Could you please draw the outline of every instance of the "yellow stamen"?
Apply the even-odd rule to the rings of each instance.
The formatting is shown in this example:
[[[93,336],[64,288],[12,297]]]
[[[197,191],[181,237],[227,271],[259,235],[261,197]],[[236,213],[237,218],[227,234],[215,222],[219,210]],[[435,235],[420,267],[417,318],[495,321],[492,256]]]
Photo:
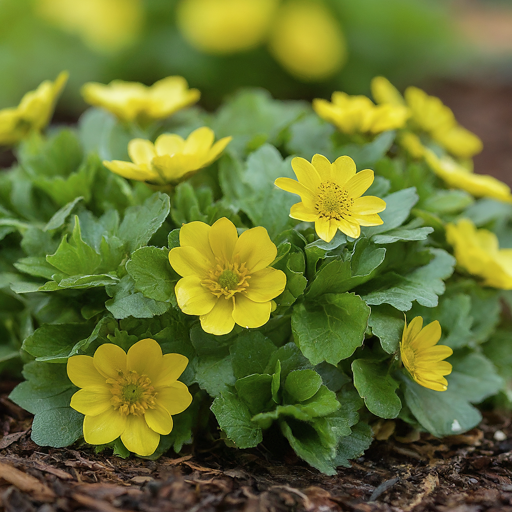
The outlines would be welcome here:
[[[354,201],[349,195],[346,189],[330,181],[326,181],[321,183],[317,191],[315,210],[321,217],[329,219],[342,220],[345,216],[350,215],[350,209],[353,205]]]
[[[135,370],[125,371],[119,370],[117,378],[109,378],[106,382],[110,387],[112,397],[110,402],[114,409],[125,415],[133,414],[139,416],[143,415],[147,409],[154,409],[156,405],[156,398],[157,394],[149,378],[145,375],[139,375]]]
[[[252,277],[248,273],[245,262],[240,263],[239,255],[235,255],[233,262],[222,261],[218,258],[216,258],[217,265],[208,272],[208,278],[203,280],[202,285],[209,289],[216,297],[230,299],[237,293],[245,291],[249,286],[248,280]]]

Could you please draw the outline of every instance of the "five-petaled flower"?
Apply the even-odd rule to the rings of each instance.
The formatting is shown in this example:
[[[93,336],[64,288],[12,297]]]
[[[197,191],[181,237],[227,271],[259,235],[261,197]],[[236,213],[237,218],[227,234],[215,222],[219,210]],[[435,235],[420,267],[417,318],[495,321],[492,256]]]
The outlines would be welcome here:
[[[325,120],[332,123],[342,132],[351,135],[358,133],[367,133],[375,135],[384,131],[402,128],[410,114],[408,110],[405,106],[388,104],[382,105],[376,105],[368,98],[364,96],[351,96],[342,92],[334,92],[332,95],[332,103],[322,99],[315,99],[313,102],[313,108],[318,115]]]
[[[512,290],[512,249],[500,249],[497,236],[492,232],[485,229],[477,229],[471,220],[463,218],[456,223],[450,223],[446,225],[446,234],[447,240],[454,248],[454,254],[458,265],[472,275],[482,278],[484,285],[500,289]]]
[[[92,105],[102,107],[111,112],[120,119],[124,121],[136,121],[144,123],[166,118],[178,111],[199,101],[200,93],[198,89],[189,89],[187,81],[181,76],[171,76],[158,81],[151,86],[147,86],[137,82],[128,82],[116,80],[107,85],[91,82],[84,85],[81,92],[86,102]]]
[[[269,267],[276,257],[277,249],[270,239],[265,228],[256,227],[243,232],[239,238],[235,225],[226,218],[221,218],[211,226],[201,222],[193,222],[183,225],[180,231],[180,247],[173,248],[169,254],[170,263],[176,272],[183,277],[178,282],[175,289],[178,304],[182,311],[189,315],[198,315],[204,331],[217,335],[228,334],[234,327],[235,323],[246,328],[256,328],[265,324],[269,319],[274,304],[273,299],[283,292],[286,284],[286,275],[282,271]]]
[[[110,443],[119,437],[128,450],[142,456],[152,455],[158,446],[161,435],[168,435],[174,426],[172,416],[181,413],[190,405],[192,398],[185,384],[177,380],[188,364],[188,358],[179,354],[167,354],[163,355],[159,344],[151,339],[143,339],[132,346],[127,353],[118,346],[110,343],[101,345],[92,357],[84,355],[73,356],[68,360],[67,371],[70,380],[81,389],[71,397],[71,407],[85,415],[83,426],[84,439],[87,443],[95,445]]]
[[[452,370],[452,365],[443,360],[452,355],[453,351],[450,347],[443,345],[437,345],[441,335],[441,328],[438,321],[434,321],[423,327],[423,318],[419,316],[413,319],[409,325],[405,324],[400,347],[400,353],[402,362],[409,373],[418,384],[427,388],[437,391],[446,391],[448,383],[444,376],[450,374]]]
[[[49,122],[54,110],[55,104],[68,78],[68,72],[61,72],[54,82],[47,80],[41,83],[35,91],[31,91],[25,94],[17,107],[13,108],[8,108],[0,110],[0,144],[5,145],[10,145],[15,144],[25,138],[32,132],[39,132],[43,130]]]
[[[192,132],[186,140],[175,134],[162,134],[156,140],[154,145],[150,140],[140,139],[134,139],[129,142],[128,153],[133,162],[117,161],[118,160],[102,162],[109,170],[126,178],[146,182],[157,185],[174,185],[190,176],[202,168],[206,167],[218,158],[227,145],[231,141],[231,137],[225,137],[214,143],[214,133],[209,127],[202,127]]]
[[[297,157],[292,160],[292,167],[299,182],[289,178],[278,178],[275,182],[276,186],[286,191],[299,195],[302,201],[292,206],[290,212],[290,217],[299,220],[309,222],[315,222],[315,229],[319,237],[326,242],[331,241],[338,229],[352,238],[359,238],[361,231],[359,226],[375,226],[384,223],[378,214],[386,208],[386,202],[380,198],[373,196],[361,197],[374,181],[374,174],[372,170],[368,169],[356,173],[356,166],[353,160],[347,156],[341,156],[332,164],[323,156],[318,154],[313,156],[311,164],[303,158]]]

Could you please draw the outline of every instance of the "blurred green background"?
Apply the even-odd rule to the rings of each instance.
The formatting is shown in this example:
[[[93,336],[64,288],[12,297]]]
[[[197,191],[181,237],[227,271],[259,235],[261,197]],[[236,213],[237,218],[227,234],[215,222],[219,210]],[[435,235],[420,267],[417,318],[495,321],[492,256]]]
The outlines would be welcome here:
[[[149,84],[168,75],[181,75],[202,92],[202,104],[208,108],[216,107],[225,95],[242,86],[262,86],[279,98],[297,98],[328,97],[333,90],[343,90],[350,93],[367,93],[372,76],[382,74],[400,87],[435,77],[454,77],[464,75],[483,63],[491,71],[499,68],[505,59],[504,54],[486,52],[478,38],[472,37],[471,18],[465,11],[474,11],[479,4],[471,1],[445,0],[115,0],[0,0],[0,107],[15,106],[25,92],[36,87],[43,79],[54,79],[61,70],[69,70],[70,79],[59,107],[61,113],[74,117],[87,106],[79,96],[80,86],[89,81],[108,82],[114,79],[134,80]],[[314,71],[312,63],[326,63],[323,69]]]

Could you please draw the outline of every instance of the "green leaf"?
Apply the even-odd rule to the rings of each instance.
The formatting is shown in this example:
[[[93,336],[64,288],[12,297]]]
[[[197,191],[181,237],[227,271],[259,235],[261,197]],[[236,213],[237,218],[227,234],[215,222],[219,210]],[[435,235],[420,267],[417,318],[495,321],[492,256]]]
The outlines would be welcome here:
[[[114,286],[107,286],[107,292],[112,298],[105,303],[105,306],[112,314],[116,319],[124,319],[131,316],[135,318],[150,318],[161,315],[169,310],[170,303],[158,302],[153,299],[144,297],[141,292],[135,292],[134,282],[130,275],[126,275]]]
[[[164,193],[156,193],[151,196],[141,205],[131,207],[126,210],[124,218],[119,228],[118,237],[125,242],[130,253],[149,242],[154,233],[158,230],[169,214],[170,210],[170,200],[168,195]]]
[[[399,343],[401,339],[405,323],[405,319],[403,313],[388,305],[385,304],[380,306],[372,306],[369,320],[369,324],[372,329],[373,334],[379,338],[382,348],[389,354],[393,354],[398,348]]]
[[[216,356],[202,356],[195,359],[194,363],[195,371],[195,380],[199,385],[203,389],[212,397],[217,397],[228,391],[230,387],[235,385],[236,380],[233,374],[231,356],[222,357]]]
[[[295,370],[289,373],[285,382],[285,389],[295,402],[303,402],[313,397],[318,391],[322,385],[322,378],[315,370],[304,369],[306,370]]]
[[[286,144],[286,148],[289,154],[293,154],[311,161],[312,157],[318,153],[333,161],[335,155],[331,137],[336,131],[335,127],[331,124],[326,122],[314,113],[311,113],[291,125],[290,130],[290,139]]]
[[[48,446],[56,448],[60,448],[68,446],[72,444],[82,436],[82,429],[84,416],[73,409],[68,407],[64,408],[56,408],[40,412],[35,416],[32,425],[31,439],[40,446]]]
[[[288,420],[280,422],[281,431],[290,443],[290,445],[298,456],[323,473],[327,475],[336,475],[336,471],[332,462],[333,450],[324,446],[321,441],[317,433],[313,427],[304,422]]]
[[[39,361],[52,361],[57,362],[62,361],[66,361],[69,356],[73,354],[73,348],[79,341],[89,336],[90,332],[89,324],[58,324],[56,325],[44,324],[40,327],[31,335],[24,340],[22,348],[27,352],[33,356]]]
[[[412,302],[416,301],[420,304],[427,307],[435,307],[438,303],[438,296],[443,294],[445,290],[444,280],[452,274],[455,263],[455,259],[445,251],[441,249],[429,249],[434,256],[430,263],[413,271],[404,277],[393,273],[386,274],[383,278],[375,281],[375,290],[362,297],[368,305],[389,304],[401,311],[408,311],[412,306]]]
[[[404,396],[406,404],[421,426],[435,436],[440,437],[463,433],[478,425],[482,418],[480,412],[472,406],[449,385],[446,391],[440,392],[428,389],[418,384],[405,375],[401,374],[405,387]]]
[[[292,329],[295,341],[305,356],[315,365],[323,361],[336,365],[340,361],[349,357],[353,354],[356,348],[362,345],[370,313],[370,309],[360,297],[354,294],[346,293],[342,294],[327,294],[322,297],[323,303],[303,303],[295,306],[292,315]]]
[[[234,344],[230,346],[230,351],[234,376],[238,379],[254,374],[263,374],[273,353],[277,350],[276,346],[267,338],[257,331],[247,331],[240,334]]]
[[[373,433],[371,427],[367,424],[363,422],[360,422],[353,427],[350,435],[341,439],[337,449],[337,453],[334,459],[334,466],[351,467],[349,460],[358,458],[369,448],[373,440]]]
[[[190,183],[185,181],[176,186],[174,199],[171,212],[173,220],[179,226],[194,221],[208,222],[208,218],[203,209],[198,196],[203,192],[202,196],[206,195],[202,202],[207,206],[213,204],[213,193],[208,187],[201,190],[195,190]]]
[[[389,366],[386,362],[382,363],[374,362],[370,360],[358,359],[352,362],[352,368],[354,379],[354,384],[359,394],[364,400],[366,406],[371,413],[382,418],[396,418],[401,410],[402,406],[400,399],[396,394],[396,390],[399,384],[388,374]]]
[[[232,393],[226,392],[216,398],[212,404],[211,409],[215,416],[221,429],[225,432],[228,438],[235,444],[237,448],[243,449],[257,446],[263,438],[261,429],[251,422],[251,414],[246,404]]]
[[[321,385],[315,395],[301,403],[298,408],[310,417],[313,418],[326,416],[335,412],[341,407],[340,402],[336,399],[336,394],[325,386]]]
[[[75,216],[75,223],[71,240],[69,243],[65,234],[55,254],[46,256],[46,261],[62,272],[70,276],[77,275],[84,275],[93,274],[101,262],[101,257],[87,244],[83,241],[78,216]]]
[[[147,298],[162,302],[175,303],[175,296],[174,289],[179,276],[175,273],[170,264],[168,256],[169,252],[168,249],[153,247],[143,247],[132,253],[131,258],[126,265],[126,270],[133,279],[135,283],[135,289],[143,294]]]
[[[504,387],[504,381],[498,374],[496,368],[491,361],[481,354],[475,353],[471,353],[463,357],[456,357],[452,356],[448,360],[453,366],[453,372],[447,377],[448,383],[448,388],[462,400],[466,400],[472,403],[480,403],[486,398],[495,394]]]
[[[415,188],[407,188],[384,197],[386,204],[386,209],[378,215],[383,219],[383,224],[378,226],[363,228],[364,234],[369,238],[379,234],[387,232],[401,226],[409,216],[412,208],[418,202],[418,196]]]
[[[253,374],[236,381],[235,387],[240,398],[245,401],[249,408],[251,414],[257,414],[267,409],[272,402],[272,394],[271,387],[273,379],[271,375],[265,374]]]
[[[418,227],[423,225],[423,219],[415,219],[408,224],[404,226],[387,231],[385,234],[375,235],[372,238],[372,242],[376,244],[388,244],[403,241],[414,241],[425,240],[428,236],[428,235],[434,231],[434,227]]]
[[[67,219],[70,214],[78,203],[85,198],[81,196],[77,197],[57,211],[46,225],[43,230],[46,231],[57,229],[63,226]]]
[[[371,167],[379,160],[385,156],[394,141],[396,133],[395,131],[386,131],[376,136],[374,140],[366,144],[352,144],[343,146],[338,149],[338,154],[349,155],[356,163],[359,170],[367,167]]]
[[[46,261],[46,257],[36,256],[31,256],[29,257],[20,259],[14,264],[15,268],[21,272],[26,273],[33,276],[39,277],[43,277],[46,279],[52,279],[53,275],[56,274],[56,270],[54,266],[50,264]]]
[[[435,194],[428,197],[421,205],[425,210],[439,214],[452,214],[457,213],[467,208],[473,204],[474,200],[470,194],[462,190],[451,189],[453,190],[438,190]]]

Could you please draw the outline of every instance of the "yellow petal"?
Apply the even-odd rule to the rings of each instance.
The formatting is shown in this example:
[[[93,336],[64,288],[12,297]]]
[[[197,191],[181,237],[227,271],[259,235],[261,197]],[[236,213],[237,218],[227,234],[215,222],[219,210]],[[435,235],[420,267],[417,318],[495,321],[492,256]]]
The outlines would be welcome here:
[[[234,255],[239,254],[241,263],[246,262],[246,267],[250,273],[256,272],[269,266],[274,260],[277,254],[277,249],[275,245],[271,240],[266,229],[262,227],[255,227],[242,233],[236,243],[233,253]]]
[[[208,313],[200,316],[201,326],[205,332],[216,335],[222,335],[231,332],[235,324],[232,314],[233,310],[233,300],[221,297],[217,301],[212,310]]]
[[[302,184],[292,179],[288,178],[277,178],[274,183],[278,187],[285,191],[299,195],[303,201],[307,199],[311,202],[313,202],[315,197],[312,191],[308,189]]]
[[[424,364],[430,365],[433,363],[441,361],[452,355],[453,351],[450,347],[442,345],[437,345],[423,349],[418,349],[414,352],[420,366]],[[437,368],[437,364],[435,367]]]
[[[328,159],[324,156],[319,154],[315,154],[312,159],[312,164],[317,171],[322,181],[332,181],[332,165]]]
[[[354,223],[347,220],[349,219],[342,219],[340,220],[332,221],[338,229],[348,236],[352,238],[358,238],[361,233],[359,224]]]
[[[181,375],[186,368],[189,362],[188,358],[180,354],[174,353],[164,354],[159,375],[151,382],[160,393],[160,388],[173,385]]]
[[[214,255],[222,261],[231,261],[233,256],[233,252],[238,239],[237,231],[235,225],[227,218],[223,217],[215,222],[211,227],[209,235],[209,243]]]
[[[331,220],[322,217],[318,217],[315,222],[315,230],[319,237],[326,242],[330,242],[335,235],[338,228],[335,222]]]
[[[158,181],[159,177],[158,173],[157,173],[151,169],[128,162],[119,161],[115,160],[116,161],[103,161],[104,166],[111,171],[127,179],[131,179],[139,181]]]
[[[177,135],[173,134],[162,134],[156,139],[155,144],[155,148],[157,155],[161,156],[164,155],[169,155],[171,156],[178,153],[183,153],[185,146],[185,142],[183,138]]]
[[[207,224],[199,221],[195,221],[186,224],[181,227],[179,236],[181,247],[188,246],[193,247],[211,261],[214,262],[215,258],[211,249],[209,241],[209,233],[212,227]]]
[[[354,198],[354,199],[359,197],[370,187],[374,180],[374,172],[369,169],[365,169],[367,170],[360,171],[345,184],[345,187],[350,197]]]
[[[145,164],[150,166],[152,160],[156,155],[155,148],[152,142],[148,140],[142,139],[131,139],[128,145],[128,153],[131,159],[134,163],[138,165]]]
[[[353,159],[347,156],[340,156],[333,164],[334,168],[333,177],[336,183],[340,186],[344,187],[347,182],[353,178],[356,174],[356,167],[355,163]]]
[[[136,371],[140,375],[147,375],[153,383],[160,371],[160,367],[162,362],[162,351],[160,346],[155,340],[148,338],[136,342],[128,351],[127,356],[127,369]]]
[[[161,435],[168,435],[172,431],[173,425],[173,421],[171,416],[167,410],[157,403],[155,409],[147,409],[144,415],[145,420],[149,428]]]
[[[410,323],[410,324],[405,326],[402,338],[403,343],[409,345],[412,340],[420,333],[423,327],[423,318],[420,316],[416,316]]]
[[[383,221],[377,213],[372,215],[350,215],[350,219],[356,222],[361,226],[373,226],[382,225]]]
[[[385,78],[381,76],[377,76],[372,79],[371,84],[371,89],[372,95],[375,100],[377,104],[390,104],[399,106],[401,105],[405,105],[405,102],[402,96],[396,88]]]
[[[235,294],[235,305],[233,311],[233,317],[235,322],[239,325],[245,328],[257,328],[265,324],[269,320],[271,311],[271,302],[256,303],[241,294]]]
[[[209,151],[213,144],[215,136],[213,130],[207,127],[201,127],[192,132],[188,137],[185,144],[184,152],[188,154],[205,154]]]
[[[110,443],[119,437],[125,429],[127,417],[109,408],[108,410],[100,414],[94,416],[86,415],[84,419],[83,430],[85,441],[89,444],[97,445]]]
[[[158,404],[167,410],[170,415],[175,415],[180,413],[187,409],[192,402],[192,396],[188,390],[187,386],[184,383],[177,381],[170,386],[161,389],[158,394]]]
[[[286,276],[283,271],[271,268],[265,268],[252,274],[249,283],[249,288],[243,293],[246,297],[255,302],[265,302],[275,298],[285,289],[286,283]]]
[[[206,257],[204,252],[200,252],[195,248],[191,246],[173,248],[169,253],[169,261],[174,270],[182,277],[193,276],[197,276],[205,279],[208,273],[214,266],[212,262],[213,258],[213,253],[210,258]]]
[[[304,202],[300,202],[293,205],[290,210],[290,217],[299,220],[306,222],[315,222],[319,216],[315,211],[305,206]]]
[[[410,347],[416,350],[421,350],[429,347],[433,347],[439,340],[442,334],[441,327],[438,321],[436,320],[427,325],[421,330],[419,334],[412,339],[410,343]]]
[[[126,354],[123,349],[116,345],[109,343],[100,345],[96,351],[93,358],[94,365],[101,374],[108,378],[117,378],[120,371],[125,371],[127,367],[127,361]]]
[[[94,365],[93,358],[89,356],[80,355],[69,357],[67,364],[67,374],[73,384],[81,388],[88,386],[100,386],[105,385],[106,379],[103,375],[100,374]]]
[[[211,291],[201,285],[202,278],[194,276],[188,276],[179,280],[175,287],[175,291],[178,305],[183,312],[183,313],[191,315],[205,315],[211,312],[216,305],[217,299],[211,292]]]
[[[354,199],[354,204],[350,208],[351,214],[362,215],[369,215],[378,213],[383,211],[386,207],[386,203],[383,199],[373,196],[367,196]]]
[[[446,391],[447,387],[448,387],[448,383],[446,379],[442,377],[440,377],[434,380],[429,380],[419,377],[415,377],[416,382],[426,388],[431,389],[435,391]]]
[[[306,160],[300,157],[296,157],[292,159],[291,164],[294,172],[297,177],[298,181],[307,189],[313,192],[315,192],[322,181],[319,174],[313,165]]]
[[[89,386],[76,392],[71,398],[70,406],[81,414],[95,416],[104,412],[111,408],[110,400],[112,399],[112,394],[109,387],[105,384],[102,386]]]
[[[126,421],[126,425],[124,431],[121,435],[121,441],[128,450],[141,456],[148,456],[153,454],[157,448],[160,440],[160,435],[149,427],[142,416],[129,415]]]
[[[216,142],[209,151],[207,155],[207,164],[211,163],[217,159],[232,139],[230,135],[229,137],[225,137]]]

